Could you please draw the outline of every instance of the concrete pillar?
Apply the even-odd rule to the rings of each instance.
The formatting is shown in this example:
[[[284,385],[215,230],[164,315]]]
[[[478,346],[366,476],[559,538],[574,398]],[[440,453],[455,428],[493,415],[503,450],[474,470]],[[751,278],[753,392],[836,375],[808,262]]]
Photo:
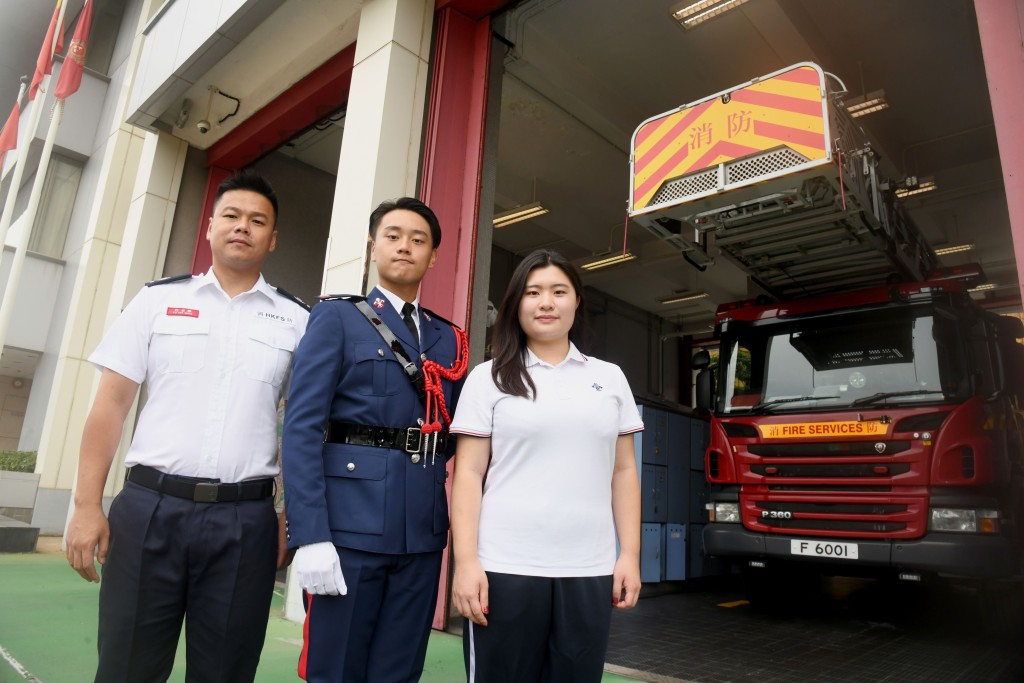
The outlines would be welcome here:
[[[330,233],[324,268],[323,291],[339,293],[362,293],[367,257],[367,220],[372,210],[381,200],[416,195],[427,83],[430,72],[429,57],[434,4],[432,0],[369,0],[361,10],[344,136],[340,155]]]
[[[1024,283],[1019,275],[1024,272],[1024,0],[975,0],[980,38],[990,96],[1001,163],[1018,276],[1018,296],[1024,297]]]

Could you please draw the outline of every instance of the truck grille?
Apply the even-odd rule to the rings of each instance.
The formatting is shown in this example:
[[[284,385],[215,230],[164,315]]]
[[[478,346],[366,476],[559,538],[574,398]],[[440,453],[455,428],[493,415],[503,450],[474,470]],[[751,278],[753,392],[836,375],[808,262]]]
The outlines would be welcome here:
[[[928,520],[927,486],[929,482],[928,447],[921,443],[909,440],[874,440],[867,438],[861,440],[782,443],[767,441],[745,444],[736,443],[735,461],[742,486],[741,503],[743,523],[748,529],[764,533],[843,538],[915,538],[924,533]]]
[[[907,451],[911,448],[911,442],[904,440],[892,440],[888,441],[871,441],[783,444],[752,444],[747,448],[751,454],[767,457],[828,457],[842,455],[893,455]],[[885,446],[880,454],[876,445],[880,443]]]
[[[764,476],[789,477],[889,477],[908,472],[910,468],[909,464],[831,464],[755,465],[750,468],[751,472]]]

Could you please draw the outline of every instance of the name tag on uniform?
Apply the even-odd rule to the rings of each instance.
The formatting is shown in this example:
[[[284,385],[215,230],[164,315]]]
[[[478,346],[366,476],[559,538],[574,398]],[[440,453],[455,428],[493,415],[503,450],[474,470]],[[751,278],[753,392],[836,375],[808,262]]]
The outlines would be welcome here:
[[[195,309],[176,307],[168,307],[166,311],[166,315],[171,316],[180,316],[198,318],[201,311]]]

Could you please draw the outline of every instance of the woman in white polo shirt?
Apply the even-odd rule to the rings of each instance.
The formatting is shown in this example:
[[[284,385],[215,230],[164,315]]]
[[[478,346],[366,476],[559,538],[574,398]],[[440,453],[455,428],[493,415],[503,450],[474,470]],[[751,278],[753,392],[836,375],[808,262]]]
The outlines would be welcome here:
[[[497,314],[492,359],[474,369],[465,383],[450,431],[459,434],[451,514],[455,570],[452,599],[467,620],[463,643],[469,683],[552,681],[556,683],[601,681],[612,609],[635,607],[640,588],[640,493],[631,434],[644,428],[626,379],[619,367],[581,354],[574,342],[582,329],[583,295],[579,273],[560,253],[541,249],[527,256],[515,271]],[[616,533],[621,551],[616,558]]]

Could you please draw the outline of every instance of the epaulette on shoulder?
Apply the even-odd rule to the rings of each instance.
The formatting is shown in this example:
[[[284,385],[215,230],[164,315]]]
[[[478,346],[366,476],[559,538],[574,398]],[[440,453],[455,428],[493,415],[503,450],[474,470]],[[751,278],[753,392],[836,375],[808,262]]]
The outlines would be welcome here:
[[[423,314],[429,319],[433,318],[454,328],[458,328],[459,326],[443,317],[437,314],[432,311],[421,306],[420,309]]]
[[[365,299],[365,296],[342,294],[325,294],[318,297],[318,301],[324,302],[325,301],[334,301],[341,300],[350,301],[354,303]]]
[[[280,287],[275,287],[275,289],[279,295],[297,304],[308,312],[311,310],[311,306],[306,303],[296,296]]]
[[[193,274],[189,272],[162,278],[150,281],[144,284],[147,287],[158,286],[191,279]]]

